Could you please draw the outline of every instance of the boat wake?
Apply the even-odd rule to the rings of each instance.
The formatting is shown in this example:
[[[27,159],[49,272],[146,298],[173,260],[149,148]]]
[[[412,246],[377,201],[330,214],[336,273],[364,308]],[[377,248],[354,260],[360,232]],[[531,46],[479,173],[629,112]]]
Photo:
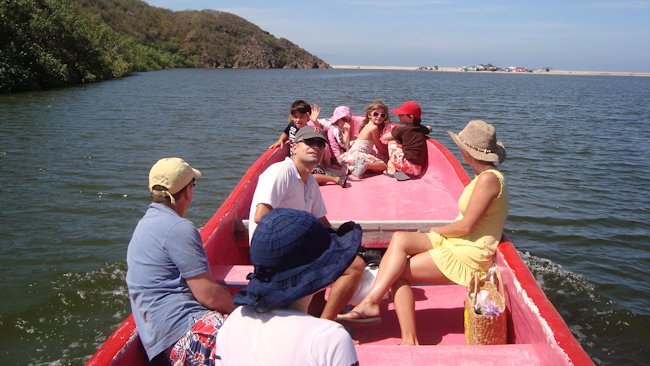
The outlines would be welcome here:
[[[108,264],[97,270],[89,272],[68,272],[57,274],[51,282],[51,294],[38,303],[27,307],[18,312],[1,317],[0,328],[3,364],[10,365],[26,364],[35,365],[55,365],[82,364],[86,362],[97,348],[130,312],[128,301],[128,295],[124,281],[127,266],[122,262]],[[29,296],[31,291],[41,292],[43,290],[29,289],[22,295]],[[24,347],[24,344],[38,344],[40,347]],[[34,293],[34,297],[41,295]]]
[[[637,313],[624,309],[612,300],[599,295],[598,286],[591,282],[583,276],[569,271],[548,259],[537,257],[527,252],[519,252],[520,255],[544,292],[568,325],[570,330],[596,364],[601,365],[640,365],[645,364],[644,360],[650,359],[650,351],[647,346],[644,339],[637,335],[647,333],[650,328],[650,316]],[[635,358],[631,355],[645,354],[642,359]],[[608,335],[605,340],[603,335]]]

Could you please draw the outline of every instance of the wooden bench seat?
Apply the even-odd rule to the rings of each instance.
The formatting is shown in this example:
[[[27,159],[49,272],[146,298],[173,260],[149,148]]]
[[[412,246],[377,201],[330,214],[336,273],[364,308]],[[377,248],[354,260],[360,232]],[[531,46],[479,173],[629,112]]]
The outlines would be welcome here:
[[[406,221],[386,220],[361,220],[355,222],[361,226],[363,230],[362,246],[369,248],[386,248],[393,233],[397,231],[420,232],[428,232],[431,227],[444,225],[453,221],[451,220],[410,220]],[[249,220],[240,220],[234,224],[235,235],[239,236],[244,236],[248,237]],[[330,222],[335,229],[345,222],[334,220]]]
[[[213,277],[216,281],[223,284],[227,286],[244,286],[249,283],[246,278],[249,273],[253,272],[254,268],[252,265],[211,265],[210,270]]]

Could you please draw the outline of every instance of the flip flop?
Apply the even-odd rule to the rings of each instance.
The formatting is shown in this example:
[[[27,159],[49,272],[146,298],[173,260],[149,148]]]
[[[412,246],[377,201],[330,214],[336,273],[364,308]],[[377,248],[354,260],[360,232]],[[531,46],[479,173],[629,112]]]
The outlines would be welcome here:
[[[388,177],[393,178],[394,178],[394,175],[390,174],[386,171],[385,170],[382,174]]]
[[[369,317],[357,311],[352,310],[349,313],[357,314],[357,318],[351,319],[338,317],[334,320],[339,323],[345,327],[360,327],[377,325],[381,323],[382,321],[381,317],[378,316],[374,317]]]
[[[399,181],[403,181],[412,179],[408,176],[408,175],[402,172],[398,171],[396,171],[393,177]]]
[[[348,175],[343,175],[339,176],[339,183],[338,183],[342,188],[346,188],[347,176]]]

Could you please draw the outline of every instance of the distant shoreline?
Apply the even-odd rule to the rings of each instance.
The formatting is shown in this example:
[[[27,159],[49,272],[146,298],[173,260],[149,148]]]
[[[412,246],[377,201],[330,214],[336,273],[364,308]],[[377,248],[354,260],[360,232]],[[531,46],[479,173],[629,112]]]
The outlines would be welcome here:
[[[438,67],[438,70],[420,70],[420,68],[416,66],[373,66],[351,65],[329,65],[334,69],[352,69],[375,70],[392,70],[415,71],[442,72],[457,72],[480,73],[492,73],[515,74],[530,74],[553,75],[581,75],[604,76],[631,76],[650,77],[650,73],[632,72],[584,71],[551,70],[547,71],[519,72],[495,71],[463,71],[461,67]]]

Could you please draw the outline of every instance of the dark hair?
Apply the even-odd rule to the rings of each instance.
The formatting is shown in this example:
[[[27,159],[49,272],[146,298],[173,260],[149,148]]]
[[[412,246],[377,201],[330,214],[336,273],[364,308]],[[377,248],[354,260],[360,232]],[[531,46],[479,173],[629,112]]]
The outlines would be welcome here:
[[[294,115],[296,113],[303,113],[301,114],[311,113],[311,107],[308,103],[303,100],[297,100],[292,103],[290,111],[290,115]]]
[[[413,121],[413,125],[419,126],[420,124],[421,126],[421,118],[415,118],[414,116]]]

